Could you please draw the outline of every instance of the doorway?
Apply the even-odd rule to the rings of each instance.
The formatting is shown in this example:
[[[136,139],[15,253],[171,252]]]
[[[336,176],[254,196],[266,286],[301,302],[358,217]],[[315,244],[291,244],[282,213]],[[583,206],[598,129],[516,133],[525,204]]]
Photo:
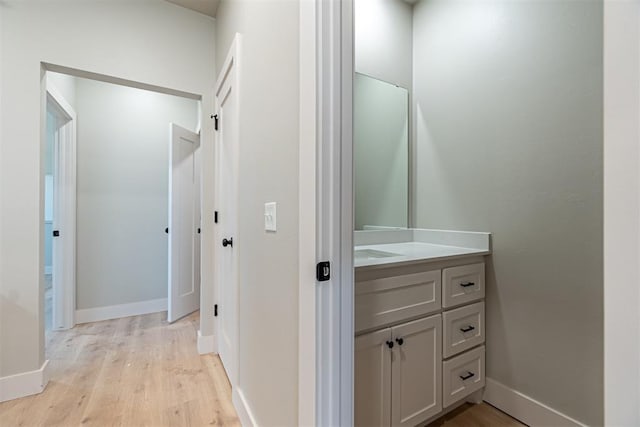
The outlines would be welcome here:
[[[45,283],[51,278],[51,290],[45,290],[45,313],[52,312],[51,316],[45,316],[45,326],[55,330],[72,328],[75,324],[99,321],[169,310],[168,321],[174,321],[200,308],[200,264],[201,200],[199,96],[168,93],[140,88],[141,84],[119,84],[109,81],[46,71],[47,113],[44,211],[45,221],[45,265],[51,256],[51,269],[45,268]]]

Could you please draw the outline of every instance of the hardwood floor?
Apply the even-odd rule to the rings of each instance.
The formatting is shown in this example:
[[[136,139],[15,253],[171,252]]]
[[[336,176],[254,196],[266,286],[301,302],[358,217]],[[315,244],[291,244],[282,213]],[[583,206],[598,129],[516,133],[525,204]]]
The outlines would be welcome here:
[[[209,425],[240,426],[239,422],[231,401],[231,389],[218,357],[210,355],[201,356],[197,354],[196,339],[199,317],[197,313],[171,324],[166,323],[166,312],[81,325],[69,331],[47,332],[47,357],[50,361],[51,379],[45,391],[40,394],[0,404],[0,426],[128,426],[202,426]]]
[[[41,394],[0,404],[0,427],[25,426],[120,426],[124,427],[197,426],[240,426],[239,422],[231,401],[231,389],[219,358],[211,355],[199,356],[196,350],[196,339],[199,317],[196,313],[170,325],[166,321],[166,312],[81,325],[69,331],[47,331],[47,357],[50,361],[51,379],[45,391]],[[430,425],[430,427],[517,427],[523,424],[485,403],[478,405],[464,405]]]
[[[520,427],[525,425],[494,407],[485,403],[476,405],[472,404],[465,404],[441,418],[428,425],[428,427],[438,427],[442,426],[449,427]]]

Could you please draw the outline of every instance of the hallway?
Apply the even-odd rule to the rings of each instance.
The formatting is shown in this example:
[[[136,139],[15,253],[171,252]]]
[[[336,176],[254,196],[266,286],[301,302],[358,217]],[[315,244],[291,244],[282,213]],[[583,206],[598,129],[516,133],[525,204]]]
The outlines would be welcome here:
[[[68,331],[46,333],[47,351],[51,379],[44,393],[0,404],[0,426],[74,426],[78,425],[101,426],[192,426],[213,425],[238,426],[239,422],[231,402],[231,389],[218,356],[196,354],[196,340],[199,314],[195,313],[172,324],[166,323],[166,312],[79,325]]]

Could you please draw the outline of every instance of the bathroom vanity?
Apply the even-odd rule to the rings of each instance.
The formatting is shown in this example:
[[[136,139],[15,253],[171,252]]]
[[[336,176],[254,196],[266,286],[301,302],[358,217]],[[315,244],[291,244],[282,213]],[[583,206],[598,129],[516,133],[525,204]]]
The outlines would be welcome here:
[[[485,270],[484,257],[490,254],[490,233],[471,233],[430,230],[392,229],[355,232],[354,263],[355,267],[355,424],[362,426],[414,426],[429,422],[465,401],[480,402],[485,380],[485,326],[484,322]]]

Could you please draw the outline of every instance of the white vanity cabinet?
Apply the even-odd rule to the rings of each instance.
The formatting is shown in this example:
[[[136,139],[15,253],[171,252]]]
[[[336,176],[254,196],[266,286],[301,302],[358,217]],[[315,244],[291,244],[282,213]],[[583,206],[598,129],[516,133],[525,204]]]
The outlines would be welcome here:
[[[479,256],[438,262],[429,262],[369,269],[356,269],[355,298],[355,319],[356,329],[354,370],[355,374],[355,426],[417,426],[436,418],[484,387],[485,340],[484,323],[484,262]]]
[[[441,357],[442,341],[441,314],[387,328],[357,337],[355,343],[355,426],[414,426],[423,422],[442,411],[442,391],[440,386],[442,374]]]

